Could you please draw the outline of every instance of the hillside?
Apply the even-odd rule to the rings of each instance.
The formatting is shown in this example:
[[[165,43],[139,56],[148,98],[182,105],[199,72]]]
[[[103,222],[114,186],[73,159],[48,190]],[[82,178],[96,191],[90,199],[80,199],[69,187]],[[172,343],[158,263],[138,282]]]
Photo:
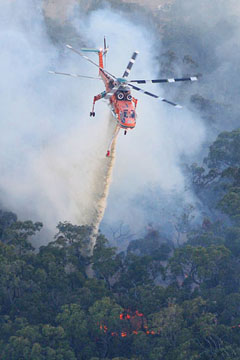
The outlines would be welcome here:
[[[233,0],[203,0],[196,5],[192,0],[121,0],[46,0],[41,4],[36,0],[11,1],[3,0],[0,9],[3,21],[0,25],[2,46],[1,66],[2,72],[1,93],[0,174],[0,360],[240,360],[240,281],[240,192],[239,63],[239,4]],[[79,49],[83,46],[100,47],[105,34],[109,45],[107,70],[120,77],[135,49],[141,50],[130,76],[147,79],[198,76],[198,82],[160,84],[146,89],[184,106],[181,110],[138,92],[137,128],[114,141],[112,159],[104,157],[117,123],[110,116],[106,101],[96,105],[96,116],[89,118],[93,97],[104,90],[103,83],[48,74],[48,70],[61,71],[96,77],[98,70],[64,45],[69,44]]]

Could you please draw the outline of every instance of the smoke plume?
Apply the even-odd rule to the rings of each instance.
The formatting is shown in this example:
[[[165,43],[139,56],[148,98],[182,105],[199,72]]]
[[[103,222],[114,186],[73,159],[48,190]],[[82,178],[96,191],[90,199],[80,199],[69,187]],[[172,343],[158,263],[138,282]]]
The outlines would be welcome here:
[[[105,186],[103,173],[106,149],[111,135],[108,122],[109,111],[105,103],[96,103],[96,118],[89,119],[92,97],[104,89],[101,82],[49,75],[47,70],[54,70],[93,75],[97,75],[97,69],[64,48],[64,44],[53,42],[49,35],[42,9],[38,1],[32,0],[11,1],[3,0],[0,5],[2,54],[0,64],[2,70],[1,93],[0,103],[1,107],[0,162],[1,169],[0,192],[1,205],[18,213],[20,217],[43,221],[46,228],[52,231],[58,222],[65,220],[80,224],[92,223],[101,192],[99,188],[99,182]],[[112,186],[104,221],[106,227],[119,222],[125,222],[133,232],[141,230],[146,222],[158,218],[151,211],[151,203],[155,203],[156,193],[173,194],[183,194],[183,202],[196,201],[192,193],[184,193],[185,179],[180,166],[183,157],[189,159],[200,151],[205,134],[204,128],[198,116],[187,109],[177,110],[146,96],[137,94],[139,99],[137,127],[125,137],[120,136],[116,148],[116,158]],[[74,42],[79,35],[79,45],[83,42],[89,46],[100,47],[106,34],[110,48],[107,60],[107,69],[118,77],[122,75],[133,51],[137,49],[140,53],[131,74],[131,78],[155,78],[160,70],[157,58],[162,43],[153,31],[145,28],[140,19],[134,23],[129,20],[120,13],[109,8],[98,9],[80,17],[80,10],[77,5],[73,8],[71,2],[71,11],[68,16],[68,26],[63,25],[64,37],[70,45],[74,32]],[[150,195],[147,202],[142,203],[138,200],[147,188]],[[163,87],[156,86],[146,88],[160,95],[164,93]],[[54,37],[59,38],[56,31]],[[162,207],[162,202],[156,208]]]
[[[235,0],[226,1],[224,0],[211,0],[213,1],[202,0],[197,2],[189,0],[173,0],[167,12],[158,14],[158,21],[161,22],[163,28],[162,32],[163,42],[162,50],[160,54],[162,58],[169,51],[174,52],[176,58],[172,67],[180,67],[185,70],[190,71],[194,71],[203,75],[198,84],[197,89],[191,87],[185,88],[184,93],[185,100],[192,95],[196,95],[194,103],[206,116],[206,125],[208,126],[209,142],[215,138],[217,133],[223,130],[229,130],[239,126],[239,93],[240,87],[238,79],[240,68],[239,34],[240,36],[240,6],[239,1]]]

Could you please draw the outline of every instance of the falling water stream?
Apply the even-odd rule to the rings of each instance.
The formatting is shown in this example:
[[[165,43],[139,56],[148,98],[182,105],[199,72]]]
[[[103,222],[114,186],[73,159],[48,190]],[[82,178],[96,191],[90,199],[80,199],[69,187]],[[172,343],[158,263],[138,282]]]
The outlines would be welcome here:
[[[90,237],[90,241],[88,251],[89,254],[92,255],[101,221],[104,215],[107,203],[107,199],[112,178],[112,173],[115,161],[116,144],[117,138],[115,137],[112,143],[111,148],[111,153],[110,157],[106,157],[101,161],[97,170],[95,174],[94,188],[95,196],[96,200],[94,209],[94,213],[92,214],[91,225],[93,229]],[[107,134],[108,140],[115,135],[118,128],[116,124],[115,120],[110,114],[109,119],[108,130]]]

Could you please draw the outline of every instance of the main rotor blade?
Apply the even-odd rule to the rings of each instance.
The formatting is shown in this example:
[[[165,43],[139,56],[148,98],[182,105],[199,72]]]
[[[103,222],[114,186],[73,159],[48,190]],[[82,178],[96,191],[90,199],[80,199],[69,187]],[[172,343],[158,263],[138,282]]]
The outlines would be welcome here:
[[[101,78],[88,76],[81,75],[72,73],[57,72],[55,71],[49,71],[47,72],[51,74],[64,75],[74,77],[86,78],[90,79],[94,79],[101,80]]]
[[[169,83],[185,81],[196,81],[198,80],[197,76],[191,76],[193,77],[177,78],[162,79],[148,80],[130,80],[129,82],[141,84],[150,83]]]
[[[106,70],[102,68],[95,62],[91,59],[85,55],[84,55],[79,51],[75,49],[70,45],[67,44],[66,47],[68,48],[82,57],[100,69],[104,72],[109,75],[115,79],[117,79],[114,75],[110,73]]]
[[[135,62],[137,56],[139,52],[137,51],[135,51],[132,56],[123,75],[123,78],[127,78],[131,70],[133,65]]]
[[[159,96],[144,90],[129,83],[127,84],[133,88],[133,89],[145,94],[152,97],[160,99],[160,101],[162,101],[167,103],[177,108],[182,108],[182,106],[175,103]]]

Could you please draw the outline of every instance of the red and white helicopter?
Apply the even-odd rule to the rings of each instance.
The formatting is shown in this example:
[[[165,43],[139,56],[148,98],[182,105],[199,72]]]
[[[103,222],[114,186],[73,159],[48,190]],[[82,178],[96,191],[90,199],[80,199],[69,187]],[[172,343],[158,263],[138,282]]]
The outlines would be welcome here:
[[[81,48],[80,51],[75,49],[70,45],[65,45],[71,50],[94,65],[99,68],[99,77],[94,77],[75,74],[52,71],[48,73],[77,77],[103,80],[106,90],[95,96],[94,96],[92,109],[89,115],[95,117],[95,102],[101,99],[108,99],[113,116],[116,118],[117,124],[116,130],[107,150],[106,157],[110,156],[111,147],[114,140],[117,136],[121,128],[124,129],[124,135],[126,135],[128,130],[133,129],[136,124],[136,109],[138,100],[131,95],[131,90],[135,90],[169,104],[177,108],[183,107],[173,102],[133,85],[133,83],[143,84],[148,83],[171,83],[183,81],[194,81],[198,80],[197,76],[178,78],[147,80],[128,80],[128,77],[139,52],[137,51],[134,52],[121,78],[119,78],[107,71],[104,66],[103,58],[105,58],[109,48],[106,45],[106,40],[104,37],[104,48],[97,49]],[[99,58],[99,62],[98,64],[84,54],[85,52],[92,53],[97,53]]]

